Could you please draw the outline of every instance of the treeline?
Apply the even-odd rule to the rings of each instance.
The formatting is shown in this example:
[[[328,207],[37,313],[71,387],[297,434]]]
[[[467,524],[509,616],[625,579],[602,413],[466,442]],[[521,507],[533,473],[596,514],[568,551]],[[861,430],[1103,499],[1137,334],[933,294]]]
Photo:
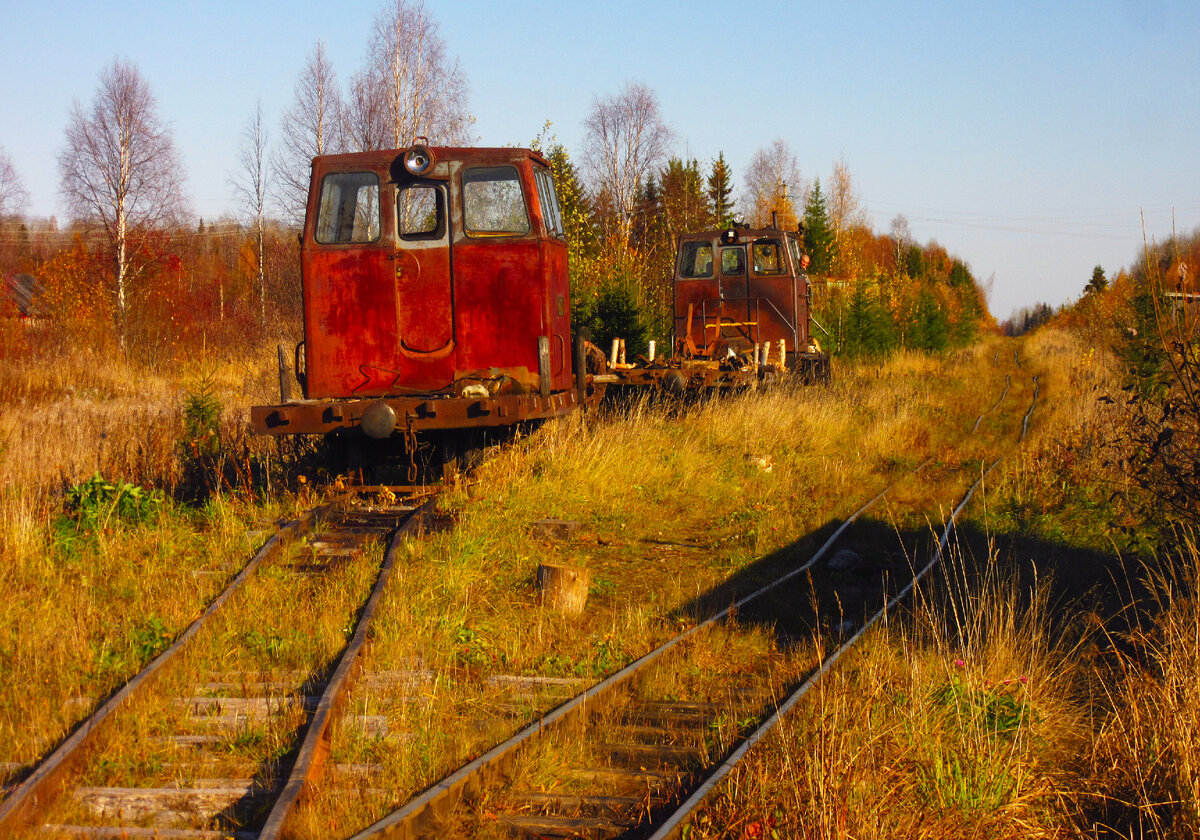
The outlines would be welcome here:
[[[126,278],[124,319],[117,318],[112,246],[89,225],[74,223],[62,230],[53,221],[37,223],[18,219],[0,223],[0,265],[6,285],[0,288],[0,353],[4,356],[32,351],[55,352],[74,348],[93,349],[101,353],[126,352],[133,360],[153,366],[195,360],[199,355],[234,358],[257,346],[262,336],[298,338],[302,315],[296,233],[291,227],[272,221],[266,226],[261,257],[254,228],[229,218],[211,224],[200,219],[194,228],[159,228],[133,231],[127,247],[132,270]],[[34,293],[23,297],[17,290],[31,278]],[[259,284],[259,265],[266,281],[264,310]]]
[[[59,157],[63,200],[73,220],[64,226],[26,219],[21,212],[28,194],[0,149],[0,274],[33,277],[39,294],[34,316],[56,325],[36,340],[120,349],[150,363],[165,362],[204,350],[235,353],[255,336],[298,337],[301,311],[295,235],[307,189],[308,161],[316,154],[401,147],[423,136],[433,145],[472,144],[464,76],[421,2],[390,0],[376,18],[363,66],[342,86],[321,43],[314,46],[272,142],[259,107],[237,139],[239,167],[231,176],[235,213],[208,224],[191,216],[168,161],[178,160],[167,121],[160,118],[148,84],[133,65],[117,60],[102,72],[91,108],[75,105]],[[780,137],[757,151],[738,180],[722,153],[706,163],[673,154],[680,140],[664,120],[654,91],[633,81],[615,93],[595,98],[585,120],[583,147],[572,154],[546,130],[531,142],[552,162],[566,223],[576,324],[601,341],[620,334],[635,354],[652,338],[667,348],[672,324],[671,279],[678,235],[737,223],[793,229],[802,221],[814,285],[815,334],[825,347],[845,356],[878,356],[905,347],[936,351],[968,342],[992,322],[971,269],[936,243],[917,244],[900,216],[886,235],[874,233],[845,163],[836,162],[826,179],[804,177],[789,143]],[[132,174],[92,150],[123,143],[155,150]],[[6,350],[14,353],[23,333],[8,318]]]
[[[896,217],[888,234],[876,234],[858,200],[849,170],[839,162],[828,179],[803,180],[787,141],[780,139],[754,156],[739,197],[723,152],[703,167],[697,159],[686,160],[672,156],[642,177],[627,227],[602,184],[590,189],[562,145],[551,144],[548,152],[570,221],[572,286],[578,320],[604,347],[612,336],[621,336],[640,351],[651,337],[661,346],[670,346],[672,322],[672,279],[676,240],[681,233],[736,224],[793,229],[802,223],[804,244],[811,258],[810,278],[814,283],[814,334],[825,348],[844,357],[883,356],[903,347],[936,352],[971,342],[982,330],[995,328],[982,289],[967,265],[934,241],[921,246],[912,239],[905,218]]]

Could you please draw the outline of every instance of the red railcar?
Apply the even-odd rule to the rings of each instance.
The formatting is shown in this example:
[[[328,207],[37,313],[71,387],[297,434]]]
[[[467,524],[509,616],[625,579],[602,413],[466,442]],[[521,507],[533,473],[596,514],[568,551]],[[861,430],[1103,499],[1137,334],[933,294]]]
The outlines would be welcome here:
[[[501,426],[568,413],[588,396],[582,376],[576,377],[571,337],[567,253],[562,219],[548,163],[538,152],[516,148],[430,148],[420,145],[407,149],[315,157],[301,248],[305,339],[296,352],[296,372],[304,398],[251,409],[254,431],[270,435],[346,432],[381,439],[424,431]]]
[[[610,361],[611,371],[595,379],[608,385],[661,388],[671,392],[743,388],[790,373],[807,382],[829,382],[830,359],[811,333],[811,288],[805,269],[807,262],[797,230],[731,228],[680,235],[673,279],[674,353],[670,357],[623,364],[615,350]]]
[[[807,261],[797,230],[729,228],[725,230],[685,234],[680,237],[674,281],[674,317],[677,354],[685,358],[757,352],[760,361],[775,359],[778,365],[811,380],[828,380],[829,359],[810,332],[811,287],[805,270]]]

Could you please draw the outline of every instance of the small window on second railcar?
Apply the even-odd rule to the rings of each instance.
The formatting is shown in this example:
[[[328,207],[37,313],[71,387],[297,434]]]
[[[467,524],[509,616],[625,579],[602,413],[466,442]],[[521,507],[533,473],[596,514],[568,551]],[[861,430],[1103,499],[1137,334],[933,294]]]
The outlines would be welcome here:
[[[530,223],[517,170],[513,165],[468,169],[462,179],[464,225],[469,236],[493,237],[526,235],[530,230]]]
[[[752,247],[754,271],[756,275],[772,275],[785,273],[785,258],[779,240],[757,240]]]
[[[409,185],[398,190],[396,206],[399,235],[406,240],[416,240],[439,239],[445,234],[445,210],[443,194],[441,187],[422,185]]]
[[[371,172],[328,173],[322,181],[315,235],[317,242],[323,244],[339,244],[368,243],[378,241],[380,234],[379,183],[377,175]]]
[[[685,278],[708,278],[713,276],[713,249],[710,242],[685,242],[681,249],[679,268],[679,276]]]
[[[743,275],[746,273],[745,254],[745,249],[741,246],[736,247],[721,248],[721,273],[726,276],[737,275]]]

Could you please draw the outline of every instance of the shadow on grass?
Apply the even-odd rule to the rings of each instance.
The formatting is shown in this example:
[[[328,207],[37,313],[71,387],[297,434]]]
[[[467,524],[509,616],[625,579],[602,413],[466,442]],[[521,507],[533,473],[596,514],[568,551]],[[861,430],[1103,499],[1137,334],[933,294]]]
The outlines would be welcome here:
[[[965,633],[1004,632],[1004,628],[954,619],[976,612],[987,598],[1011,597],[1011,614],[1022,615],[1040,597],[1042,632],[1050,639],[1086,640],[1087,645],[1064,646],[1090,658],[1086,664],[1102,680],[1120,658],[1137,658],[1142,652],[1131,639],[1154,625],[1163,604],[1148,587],[1145,560],[1025,535],[988,533],[970,521],[957,528],[943,557],[921,583],[921,607],[911,594],[890,608],[889,621],[912,622],[918,609],[938,617],[945,638],[952,646],[966,642]],[[818,641],[828,653],[912,581],[914,571],[926,566],[939,538],[929,527],[905,531],[880,520],[864,520],[850,527],[816,564],[738,610],[736,620],[742,626],[756,624],[772,629],[781,648]],[[678,609],[675,615],[695,620],[711,616],[806,562],[833,532],[837,523],[832,522],[747,566]],[[1088,836],[1108,838],[1143,836],[1145,816],[1136,808],[1111,799],[1082,797],[1074,802],[1075,817],[1083,826],[1111,826],[1107,832],[1097,827]],[[1097,708],[1097,721],[1109,712]]]

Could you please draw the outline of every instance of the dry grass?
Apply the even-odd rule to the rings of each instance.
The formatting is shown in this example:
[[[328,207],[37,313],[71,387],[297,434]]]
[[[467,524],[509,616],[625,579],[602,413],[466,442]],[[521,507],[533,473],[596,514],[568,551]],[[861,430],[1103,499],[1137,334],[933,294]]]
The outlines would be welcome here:
[[[1161,566],[1146,568],[1150,610],[1156,615],[1154,623],[1116,640],[1115,652],[1098,669],[1095,689],[1102,712],[1090,757],[1094,797],[1083,802],[1092,822],[1111,833],[1099,836],[1150,837],[1200,837],[1200,602],[1200,554],[1193,539],[1183,540],[1177,555]]]
[[[94,530],[78,531],[65,516],[62,490],[95,474],[172,492],[181,474],[178,455],[183,397],[205,366],[171,376],[79,350],[56,358],[4,359],[0,364],[0,465],[6,484],[0,495],[0,582],[6,594],[0,614],[0,763],[31,763],[187,625],[249,555],[253,547],[245,532],[249,521],[272,513],[236,496],[219,497],[197,510],[165,502],[152,522],[134,526],[115,519]],[[251,394],[269,396],[268,376],[251,365],[226,365],[216,369],[217,392],[227,407],[222,430],[232,439],[240,435]]]
[[[692,822],[692,837],[930,838],[953,837],[1056,837],[1065,821],[1062,797],[1071,780],[1062,770],[1082,742],[1088,724],[1081,706],[1063,700],[1074,696],[1078,675],[1069,667],[1071,642],[1048,634],[1045,593],[1019,593],[1002,580],[985,580],[970,599],[924,599],[910,618],[871,632],[839,666],[822,680],[795,713],[731,777]]]
[[[970,480],[982,458],[1007,442],[1028,403],[1029,384],[1019,383],[976,440],[967,437],[976,417],[993,406],[1013,365],[988,346],[941,360],[908,353],[883,364],[841,370],[833,387],[767,391],[678,409],[642,404],[619,416],[584,424],[577,418],[547,425],[487,463],[473,483],[455,489],[444,504],[460,518],[457,529],[411,548],[387,595],[367,663],[369,673],[423,667],[433,676],[403,697],[364,682],[350,708],[385,715],[393,738],[382,741],[346,726],[335,736],[334,755],[338,762],[381,766],[377,776],[333,783],[300,817],[308,836],[326,836],[330,823],[347,827],[375,818],[558,701],[553,693],[519,699],[488,682],[488,676],[511,673],[597,680],[668,637],[691,616],[693,601],[734,574],[751,572],[772,554],[781,562],[800,553],[829,520],[845,514],[927,456],[940,458],[936,490],[909,487],[897,494],[907,506]],[[40,681],[50,672],[72,675],[53,692],[34,690],[31,705],[5,714],[11,722],[34,720],[39,744],[51,743],[73,715],[51,713],[62,695],[87,694],[87,668],[102,649],[127,648],[135,631],[112,616],[161,615],[169,633],[207,596],[202,590],[168,616],[165,601],[205,559],[171,559],[174,547],[208,526],[183,519],[178,536],[117,532],[85,545],[76,577],[69,577],[45,527],[59,477],[47,464],[64,464],[73,481],[91,474],[102,441],[105,466],[129,465],[131,476],[172,482],[182,386],[173,380],[144,378],[136,391],[113,369],[95,393],[56,398],[54,387],[37,392],[43,406],[86,401],[77,440],[57,434],[48,442],[14,430],[4,455],[37,491],[25,495],[38,504],[0,506],[13,525],[2,538],[19,549],[7,581],[21,594],[1,623],[10,636],[29,639],[16,666]],[[594,578],[589,611],[571,621],[539,608],[534,573],[540,561],[589,566]],[[72,635],[58,619],[30,622],[28,610],[50,598],[91,622]],[[579,521],[581,530],[567,543],[533,539],[529,524],[544,517]],[[147,559],[129,564],[128,598],[94,584],[132,550]],[[253,375],[255,395],[237,395],[238,382],[225,380],[220,390],[228,406],[269,399],[269,377]],[[228,563],[245,548],[235,543],[240,523],[254,513],[226,504],[230,548],[219,563]],[[120,424],[137,393],[155,432]],[[2,380],[34,396],[33,375]],[[78,639],[53,657],[54,637]],[[81,365],[60,384],[83,376]],[[39,748],[28,743],[19,761]],[[115,539],[131,541],[118,553]]]
[[[584,424],[577,418],[547,425],[485,463],[472,483],[455,489],[443,503],[459,517],[456,529],[411,548],[385,600],[367,666],[369,673],[408,668],[416,661],[432,675],[417,694],[391,706],[387,718],[403,738],[384,744],[343,729],[333,741],[338,762],[382,766],[376,777],[335,781],[299,815],[300,837],[321,837],[333,826],[361,826],[379,817],[556,703],[552,696],[533,699],[517,716],[498,717],[492,712],[507,699],[488,686],[488,676],[513,674],[598,680],[666,639],[694,615],[693,600],[736,573],[751,573],[772,553],[781,562],[798,555],[830,518],[843,516],[928,455],[941,455],[953,466],[977,462],[979,444],[963,442],[978,415],[992,406],[1003,387],[1005,369],[984,351],[944,360],[904,354],[886,365],[848,369],[831,388],[779,389],[679,408],[638,403],[618,415]],[[587,566],[594,579],[585,615],[570,620],[539,607],[535,577],[540,561]],[[545,517],[579,522],[575,537],[559,542],[532,538],[530,524]],[[351,699],[352,708],[381,708],[386,704],[373,689]],[[946,480],[962,485],[973,473],[946,469]],[[1016,398],[1002,410],[1016,412]]]

